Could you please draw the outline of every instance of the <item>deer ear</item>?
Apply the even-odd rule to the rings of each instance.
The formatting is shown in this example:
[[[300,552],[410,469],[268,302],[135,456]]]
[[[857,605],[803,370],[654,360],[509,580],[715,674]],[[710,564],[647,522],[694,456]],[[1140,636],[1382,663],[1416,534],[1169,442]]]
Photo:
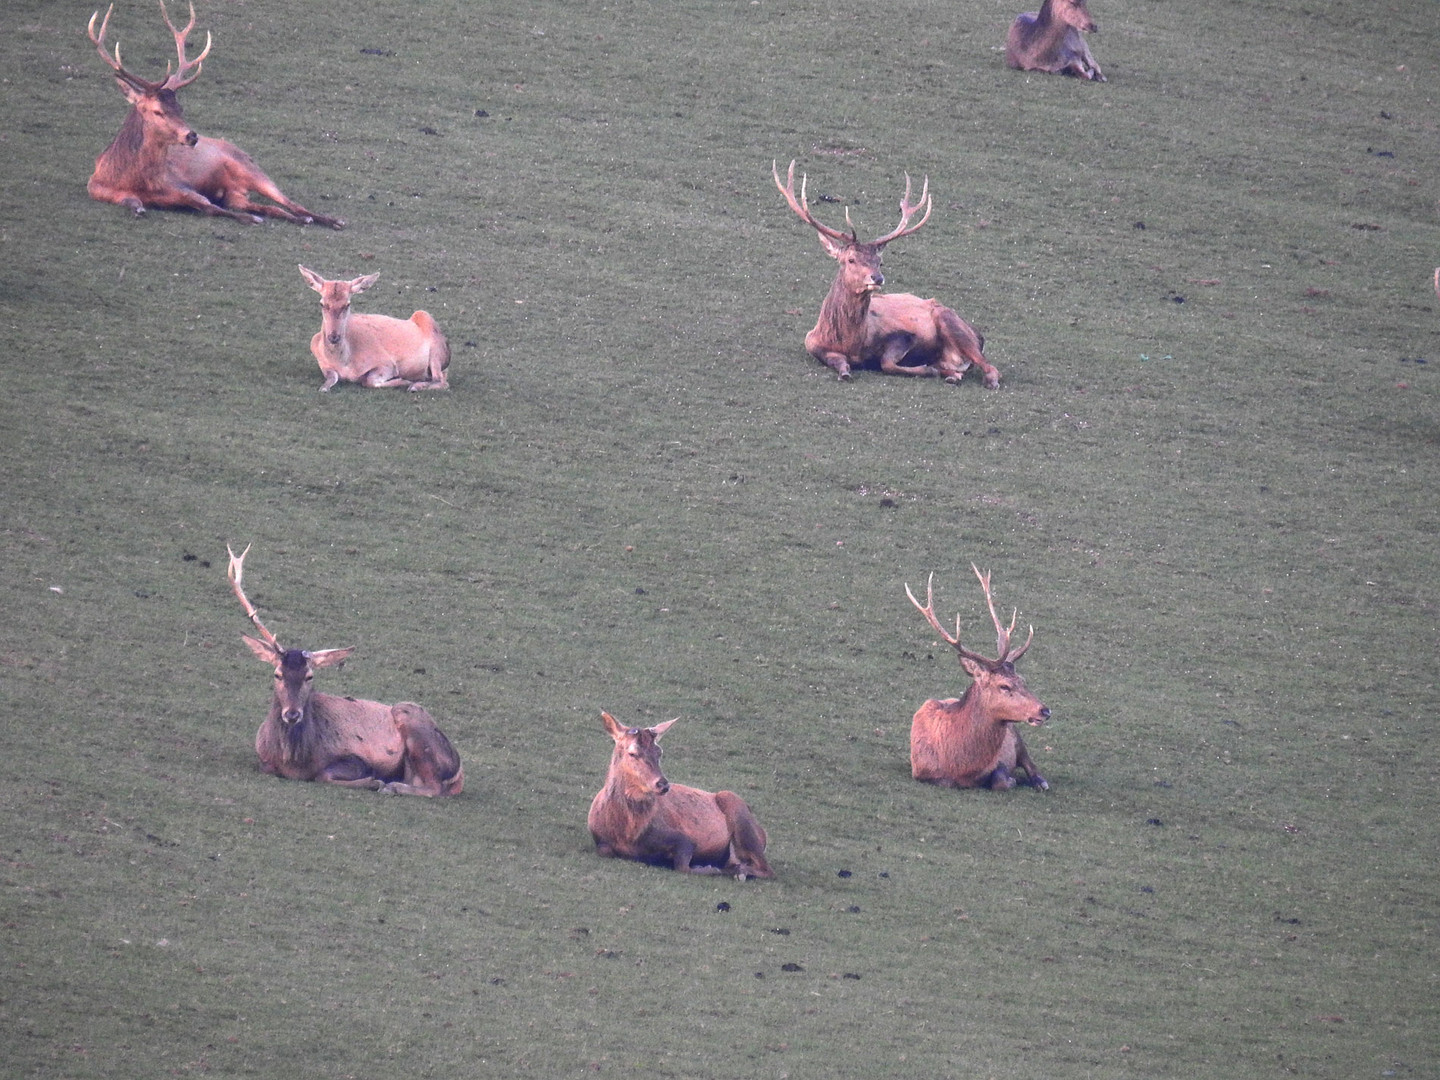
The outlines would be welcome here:
[[[992,669],[978,661],[969,658],[961,655],[960,662],[963,668],[972,678],[978,680]]]
[[[350,286],[353,293],[357,294],[365,291],[375,284],[379,279],[380,275],[377,273],[364,276],[354,279],[350,282]]]
[[[300,264],[298,269],[313,290],[323,294],[325,279],[312,270]]]
[[[348,647],[340,649],[323,650],[314,652],[306,652],[306,658],[313,667],[321,668],[341,665],[352,655],[356,647]]]
[[[675,723],[680,719],[678,717],[668,721],[655,725],[649,729],[657,740]]]
[[[839,260],[844,250],[844,244],[829,237],[822,233],[817,232],[817,236],[822,246],[830,257]]]
[[[611,738],[617,742],[625,737],[626,726],[602,709],[600,713],[600,718]]]
[[[122,93],[131,104],[137,104],[144,95],[122,78],[116,78],[116,83]]]
[[[275,666],[279,664],[281,657],[280,650],[265,642],[243,634],[242,639],[257,658],[268,665]]]

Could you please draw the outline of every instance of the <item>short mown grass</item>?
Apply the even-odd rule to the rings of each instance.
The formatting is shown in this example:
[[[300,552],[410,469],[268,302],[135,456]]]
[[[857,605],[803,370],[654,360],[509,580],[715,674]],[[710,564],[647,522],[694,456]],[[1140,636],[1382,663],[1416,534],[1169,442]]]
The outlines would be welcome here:
[[[19,0],[0,13],[0,312],[8,389],[0,409],[0,722],[7,737],[0,789],[0,1058],[14,1077],[284,1076],[1076,1077],[1425,1077],[1437,1072],[1436,659],[1440,319],[1429,278],[1440,259],[1440,42],[1432,4],[1094,2],[1104,86],[1008,71],[1000,52],[1013,4],[723,2],[352,5],[341,13],[259,0],[205,0],[196,11],[215,48],[183,102],[196,129],[235,140],[297,200],[349,220],[345,232],[125,211],[87,199],[84,183],[125,107],[83,31],[90,9]],[[439,803],[277,781],[257,772],[251,743],[271,680],[237,640],[246,622],[225,581],[225,545],[253,543],[246,585],[287,646],[359,648],[327,690],[428,706],[466,759],[465,796]],[[770,162],[793,159],[865,234],[890,229],[906,172],[931,179],[933,219],[886,254],[890,287],[941,297],[983,330],[1002,389],[865,375],[841,385],[801,347],[834,268],[773,187]],[[1037,635],[1021,669],[1054,715],[1028,738],[1052,791],[944,792],[909,779],[908,719],[923,699],[962,691],[964,676],[903,595],[934,571],[939,609],[989,648],[974,561]],[[672,779],[742,792],[770,832],[774,882],[688,877],[595,857],[584,817],[609,755],[599,709],[636,724],[683,717],[665,741]],[[316,392],[316,303],[295,265],[333,276],[381,273],[362,310],[436,315],[455,349],[450,393]],[[111,19],[128,65],[157,74],[172,51],[157,10],[126,0]]]

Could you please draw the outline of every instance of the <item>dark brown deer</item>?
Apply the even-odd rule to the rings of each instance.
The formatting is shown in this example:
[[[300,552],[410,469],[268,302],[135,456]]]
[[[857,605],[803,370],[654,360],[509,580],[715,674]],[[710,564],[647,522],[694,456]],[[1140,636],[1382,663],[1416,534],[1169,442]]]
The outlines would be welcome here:
[[[446,339],[430,313],[417,309],[408,320],[370,313],[352,313],[352,299],[372,286],[379,278],[378,273],[347,280],[328,280],[301,264],[300,273],[321,297],[322,327],[311,339],[311,350],[325,377],[321,391],[328,391],[341,379],[374,388],[407,388],[412,391],[448,388],[447,370],[451,352]]]
[[[243,592],[243,562],[249,547],[238,556],[229,549],[228,580],[262,640],[241,636],[256,658],[273,667],[275,683],[269,714],[257,732],[255,745],[262,771],[287,779],[325,782],[343,786],[429,797],[459,795],[465,779],[458,754],[423,706],[408,702],[391,705],[313,691],[315,670],[342,664],[354,651],[354,647],[317,651],[285,650],[260,620],[258,612]]]
[[[793,211],[816,231],[823,249],[839,263],[839,270],[822,305],[817,322],[804,340],[808,352],[848,381],[852,369],[876,364],[885,373],[941,377],[953,384],[973,365],[991,388],[998,386],[1000,375],[983,357],[984,338],[954,311],[935,300],[902,293],[883,293],[882,254],[886,244],[917,231],[927,222],[932,206],[926,178],[919,201],[911,202],[912,185],[907,174],[898,227],[871,242],[860,242],[846,210],[848,233],[820,223],[809,210],[803,174],[798,198],[794,186],[795,161],[790,162],[785,183],[779,178],[777,165],[772,161],[772,176]],[[911,219],[923,208],[925,214],[914,224]]]
[[[1007,36],[1006,61],[1011,68],[1063,74],[1100,82],[1108,81],[1094,59],[1082,34],[1099,31],[1098,25],[1091,16],[1084,0],[1044,0],[1040,11],[1020,14],[1014,21]]]
[[[1024,769],[1029,784],[1044,791],[1050,786],[1039,772],[1014,725],[1023,722],[1038,727],[1051,712],[1026,686],[1013,665],[1030,646],[1034,627],[1023,645],[1013,648],[1010,639],[1015,627],[1015,614],[1007,630],[996,613],[990,587],[990,575],[972,566],[983,590],[997,633],[997,658],[991,659],[961,646],[959,616],[953,637],[934,616],[933,573],[927,585],[927,599],[923,607],[906,585],[907,597],[955,652],[972,683],[961,699],[927,700],[913,716],[911,738],[912,775],[917,779],[947,787],[986,787],[1003,790],[1016,786],[1015,767]]]
[[[773,877],[772,871],[764,857],[767,835],[744,800],[731,791],[712,792],[669,782],[661,771],[659,739],[676,721],[667,721],[649,728],[626,728],[605,711],[601,713],[603,724],[615,743],[605,785],[593,798],[587,822],[599,855],[631,859],[688,873],[734,875],[737,879]]]
[[[192,2],[189,21],[184,29],[175,29],[161,0],[162,14],[177,46],[178,68],[159,81],[148,81],[124,69],[117,42],[112,55],[103,43],[114,4],[108,8],[97,35],[95,24],[100,12],[93,14],[86,31],[103,59],[115,71],[117,84],[132,107],[114,140],[98,157],[87,187],[92,198],[128,207],[137,215],[143,215],[148,207],[184,209],[260,224],[266,215],[301,224],[313,222],[342,229],[344,221],[314,212],[289,199],[246,153],[225,140],[199,136],[185,121],[176,92],[195,81],[212,44],[208,31],[205,49],[195,59],[186,59],[186,38],[197,20]],[[253,201],[251,191],[271,200],[273,204]]]

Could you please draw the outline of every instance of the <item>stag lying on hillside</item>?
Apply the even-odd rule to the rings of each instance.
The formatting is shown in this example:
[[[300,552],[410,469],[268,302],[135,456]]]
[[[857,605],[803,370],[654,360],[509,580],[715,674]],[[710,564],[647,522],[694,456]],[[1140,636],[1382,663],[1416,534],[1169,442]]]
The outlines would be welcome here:
[[[711,792],[667,781],[661,770],[659,739],[676,721],[672,720],[647,728],[626,728],[606,712],[601,712],[603,724],[615,743],[605,785],[593,798],[587,821],[599,855],[626,858],[694,874],[729,874],[743,880],[748,877],[769,878],[774,876],[764,856],[767,835],[744,800],[731,791]]]
[[[326,379],[320,389],[327,392],[341,380],[376,388],[407,388],[412,391],[448,388],[447,370],[451,352],[445,337],[430,313],[417,309],[408,320],[367,313],[352,314],[352,298],[366,291],[379,279],[376,273],[349,280],[328,280],[300,264],[301,274],[321,298],[322,328],[311,338],[311,350]]]
[[[263,640],[241,635],[256,658],[273,667],[275,682],[269,714],[257,732],[255,744],[262,771],[284,778],[428,797],[458,795],[465,779],[458,754],[423,706],[408,702],[392,705],[313,691],[315,669],[340,665],[354,652],[354,647],[317,651],[285,650],[265,626],[243,590],[243,562],[249,547],[238,556],[231,549],[228,576],[234,592]]]
[[[871,242],[860,242],[846,210],[848,233],[818,222],[807,206],[804,174],[798,198],[794,188],[795,161],[790,162],[785,183],[780,180],[777,163],[771,162],[774,181],[794,212],[816,231],[823,249],[840,264],[815,326],[804,339],[808,351],[847,381],[853,368],[877,364],[885,373],[924,376],[941,376],[953,384],[973,365],[982,373],[986,387],[997,387],[1001,375],[983,357],[984,338],[954,311],[935,300],[902,293],[883,293],[882,252],[886,244],[915,232],[927,222],[932,206],[926,178],[919,201],[911,202],[911,184],[908,175],[897,228]],[[912,225],[912,217],[923,208],[924,216]]]
[[[958,615],[954,635],[949,634],[934,614],[933,573],[927,585],[927,599],[923,607],[906,584],[906,595],[929,623],[956,652],[960,663],[973,682],[960,699],[927,700],[913,716],[911,738],[912,774],[916,779],[948,787],[984,787],[1007,789],[1016,785],[1015,767],[1024,768],[1028,783],[1043,790],[1048,788],[1014,725],[1023,722],[1038,727],[1051,712],[1026,686],[1013,665],[1029,647],[1034,627],[1023,645],[1013,649],[1010,637],[1015,628],[1014,614],[1008,629],[1002,624],[994,608],[988,573],[983,574],[971,564],[983,590],[997,633],[997,658],[990,659],[961,646]]]
[[[302,224],[313,222],[342,229],[344,221],[314,212],[289,199],[246,153],[225,140],[199,136],[185,121],[176,91],[194,82],[211,47],[210,34],[203,52],[192,60],[186,58],[186,38],[197,20],[192,2],[189,23],[182,30],[174,27],[161,0],[162,14],[176,44],[179,68],[158,82],[144,79],[124,69],[117,42],[112,55],[103,44],[113,6],[108,8],[97,35],[95,24],[100,12],[94,12],[86,30],[102,58],[115,71],[117,84],[132,106],[116,137],[98,157],[87,187],[92,199],[124,205],[140,216],[149,208],[184,209],[260,224],[267,215]],[[252,201],[250,193],[255,192],[279,205]]]
[[[1099,31],[1098,25],[1091,16],[1084,0],[1045,0],[1040,11],[1020,14],[1014,21],[1007,36],[1006,61],[1011,68],[1064,74],[1094,81],[1108,81],[1094,59],[1082,34]]]

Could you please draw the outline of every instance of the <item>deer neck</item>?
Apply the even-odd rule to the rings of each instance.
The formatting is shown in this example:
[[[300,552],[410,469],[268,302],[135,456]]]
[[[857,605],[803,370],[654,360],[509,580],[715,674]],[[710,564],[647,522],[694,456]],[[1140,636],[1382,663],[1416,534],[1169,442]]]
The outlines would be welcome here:
[[[837,275],[822,306],[815,330],[822,341],[836,351],[848,356],[859,357],[866,339],[866,323],[871,301],[872,289],[857,290],[848,284],[843,273]]]

